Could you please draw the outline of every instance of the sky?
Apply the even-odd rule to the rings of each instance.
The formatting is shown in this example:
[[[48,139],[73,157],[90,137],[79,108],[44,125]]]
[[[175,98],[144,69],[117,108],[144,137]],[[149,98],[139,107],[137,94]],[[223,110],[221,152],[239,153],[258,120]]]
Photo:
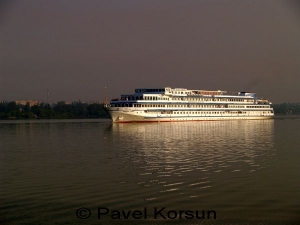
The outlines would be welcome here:
[[[104,91],[106,86],[109,98],[115,98],[123,94],[132,94],[136,88],[180,87],[190,89],[240,91],[254,92],[274,103],[291,102],[300,102],[300,3],[296,0],[253,0],[249,1],[231,0],[113,0],[25,0],[1,0],[0,5],[0,100],[34,99],[46,101],[48,88],[51,101],[104,101]]]

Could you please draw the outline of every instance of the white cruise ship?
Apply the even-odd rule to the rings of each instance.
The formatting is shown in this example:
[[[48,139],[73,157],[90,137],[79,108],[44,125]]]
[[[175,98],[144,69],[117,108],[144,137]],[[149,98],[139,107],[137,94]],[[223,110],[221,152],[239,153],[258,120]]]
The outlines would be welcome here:
[[[245,92],[212,91],[202,90],[190,90],[182,88],[176,88],[166,87],[164,88],[143,88],[135,89],[135,94],[121,95],[121,99],[112,99],[110,103],[105,105],[105,108],[113,122],[160,122],[183,121],[223,120],[252,119],[269,119],[274,116],[274,112],[270,105],[273,104],[265,99],[257,98],[255,93]]]

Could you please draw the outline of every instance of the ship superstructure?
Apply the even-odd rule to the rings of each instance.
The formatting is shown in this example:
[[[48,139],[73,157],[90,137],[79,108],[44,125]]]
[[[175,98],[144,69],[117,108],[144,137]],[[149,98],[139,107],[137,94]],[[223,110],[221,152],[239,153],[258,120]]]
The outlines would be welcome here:
[[[268,119],[274,117],[274,112],[271,106],[272,103],[265,99],[258,98],[255,93],[247,92],[230,92],[226,91],[190,90],[183,88],[177,88],[165,87],[163,88],[143,88],[135,89],[135,94],[121,95],[121,99],[112,99],[105,107],[113,122],[137,122],[190,121],[213,120],[258,119]]]

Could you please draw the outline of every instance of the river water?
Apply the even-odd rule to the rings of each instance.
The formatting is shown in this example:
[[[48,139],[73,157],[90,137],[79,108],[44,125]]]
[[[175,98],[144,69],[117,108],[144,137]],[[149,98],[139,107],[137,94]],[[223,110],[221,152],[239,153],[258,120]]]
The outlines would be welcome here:
[[[300,117],[291,118],[284,117],[272,120],[153,123],[112,124],[109,120],[48,120],[0,121],[0,224],[163,224],[300,224]]]

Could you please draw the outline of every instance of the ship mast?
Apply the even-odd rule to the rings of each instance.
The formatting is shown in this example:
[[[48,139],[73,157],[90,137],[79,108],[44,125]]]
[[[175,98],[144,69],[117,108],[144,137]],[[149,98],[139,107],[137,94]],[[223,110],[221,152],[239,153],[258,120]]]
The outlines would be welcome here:
[[[107,87],[105,85],[104,96],[105,94],[105,99],[104,103],[107,105],[108,104],[107,95]]]

